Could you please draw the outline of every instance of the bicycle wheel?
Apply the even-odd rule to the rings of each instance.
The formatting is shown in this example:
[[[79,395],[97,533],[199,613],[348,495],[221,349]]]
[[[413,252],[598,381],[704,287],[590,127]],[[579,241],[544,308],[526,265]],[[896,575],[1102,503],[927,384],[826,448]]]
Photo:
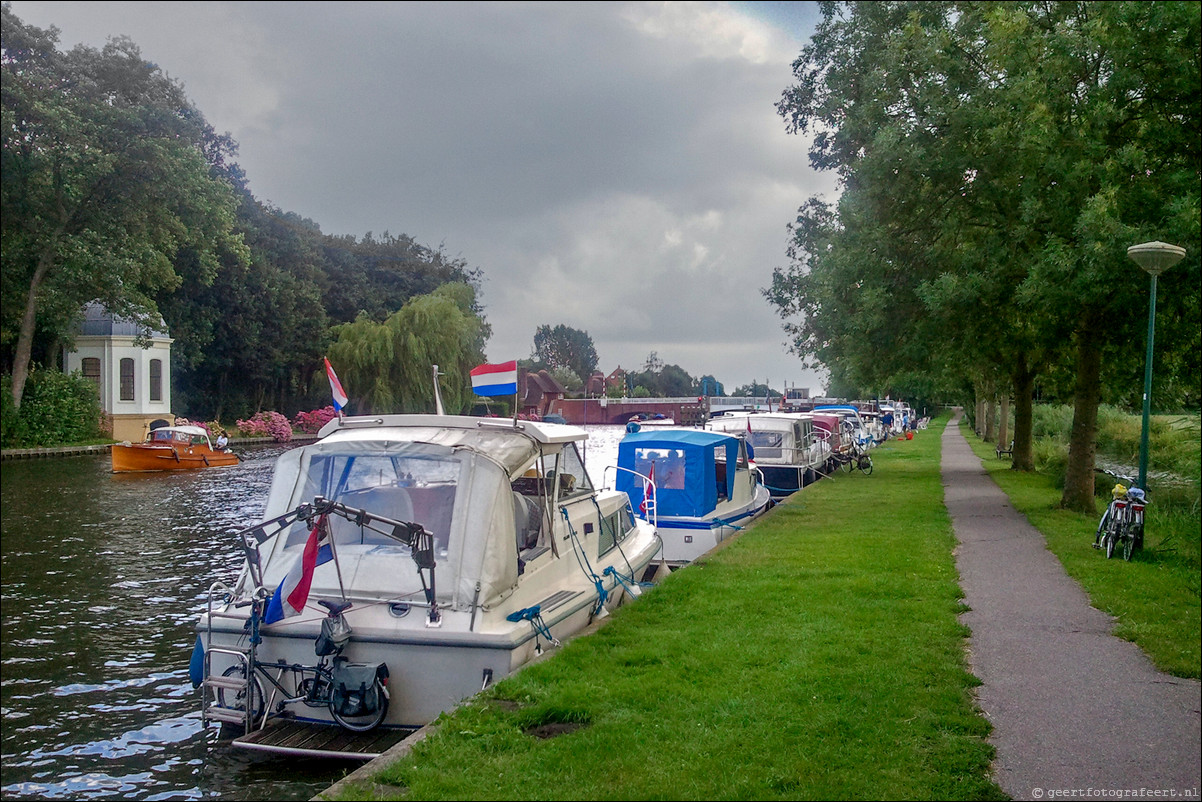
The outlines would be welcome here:
[[[261,682],[257,676],[252,676],[246,688],[239,690],[217,688],[216,701],[218,706],[227,709],[241,712],[246,710],[248,694],[250,699],[251,717],[250,721],[252,728],[259,722],[263,714],[264,692]],[[246,675],[246,667],[242,664],[236,664],[223,671],[222,677],[245,679]]]
[[[384,719],[387,713],[389,698],[387,690],[378,677],[374,680],[374,687],[379,703],[375,712],[360,716],[347,716],[342,714],[335,703],[332,694],[329,705],[330,714],[340,726],[352,732],[365,732],[376,728]]]
[[[846,473],[852,473],[855,469],[855,457],[849,455],[841,460],[841,465]]]
[[[867,455],[860,455],[858,467],[865,475],[871,475],[873,468],[873,464],[871,458]]]
[[[1132,558],[1136,543],[1136,537],[1132,527],[1126,527],[1123,532],[1122,555],[1124,560],[1129,562]]]

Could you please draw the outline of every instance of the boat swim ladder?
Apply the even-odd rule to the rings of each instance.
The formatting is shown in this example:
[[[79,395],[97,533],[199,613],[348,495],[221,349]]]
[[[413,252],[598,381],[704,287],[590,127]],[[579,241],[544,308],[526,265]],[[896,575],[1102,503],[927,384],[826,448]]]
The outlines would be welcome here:
[[[242,620],[242,615],[217,611],[214,607],[214,599],[224,598],[226,608],[234,597],[232,591],[223,582],[217,581],[209,588],[207,602],[207,642],[204,647],[203,660],[203,678],[200,685],[202,696],[201,710],[202,724],[207,726],[209,720],[243,726],[243,733],[251,733],[254,723],[255,705],[252,674],[258,637],[257,631],[253,632],[245,648],[234,646],[213,646],[213,618]],[[242,675],[213,675],[212,657],[215,653],[233,658],[236,666],[240,666]],[[241,710],[218,704],[220,691],[228,691],[240,696],[243,702]]]

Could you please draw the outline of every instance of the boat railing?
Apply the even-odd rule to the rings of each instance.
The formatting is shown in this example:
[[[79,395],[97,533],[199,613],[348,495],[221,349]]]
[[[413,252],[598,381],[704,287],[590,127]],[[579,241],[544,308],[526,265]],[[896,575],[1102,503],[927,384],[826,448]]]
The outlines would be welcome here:
[[[654,526],[658,527],[657,520],[657,501],[656,484],[652,478],[631,469],[609,464],[603,471],[603,487],[616,490],[617,476],[619,471],[629,473],[643,481],[644,485],[644,499],[635,514],[642,513],[642,517]],[[610,470],[614,471],[614,477],[612,485],[609,478]]]

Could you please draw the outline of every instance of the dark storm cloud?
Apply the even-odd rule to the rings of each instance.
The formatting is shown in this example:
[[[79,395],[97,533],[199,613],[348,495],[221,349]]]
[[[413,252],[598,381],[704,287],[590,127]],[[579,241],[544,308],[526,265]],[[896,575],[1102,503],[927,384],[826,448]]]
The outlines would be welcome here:
[[[252,190],[261,200],[312,219],[330,234],[402,233],[464,259],[484,272],[483,299],[494,332],[488,356],[495,360],[528,356],[536,327],[561,323],[590,332],[604,369],[639,367],[650,352],[696,376],[711,372],[731,388],[754,380],[817,386],[784,349],[780,322],[761,295],[774,267],[784,264],[788,224],[805,198],[819,193],[833,200],[833,179],[810,171],[804,141],[787,135],[772,105],[791,81],[790,64],[810,31],[772,25],[775,13],[795,14],[799,4],[445,3],[46,3],[15,0],[13,10],[29,24],[60,27],[62,45],[102,45],[107,36],[128,34],[151,60],[181,82],[214,127],[234,135]]]

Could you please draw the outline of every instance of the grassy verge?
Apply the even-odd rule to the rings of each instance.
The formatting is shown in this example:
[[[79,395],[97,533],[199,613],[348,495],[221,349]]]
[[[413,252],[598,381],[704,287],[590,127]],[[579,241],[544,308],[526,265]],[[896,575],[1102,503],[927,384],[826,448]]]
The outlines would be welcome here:
[[[962,433],[1011,502],[1047,539],[1048,546],[1068,572],[1087,592],[1093,605],[1117,618],[1116,635],[1136,643],[1161,670],[1180,677],[1202,677],[1202,630],[1200,610],[1202,571],[1199,555],[1199,519],[1197,513],[1157,504],[1154,496],[1148,508],[1144,550],[1137,553],[1129,564],[1117,559],[1106,560],[1104,554],[1092,548],[1098,518],[1059,509],[1061,491],[1052,475],[1044,473],[1020,473],[1010,470],[1010,461],[996,459],[993,445],[982,441],[966,426]]]
[[[343,785],[338,798],[487,799],[1005,799],[990,777],[989,726],[973,704],[974,677],[967,672],[961,596],[952,555],[955,540],[942,500],[939,466],[940,425],[907,442],[889,442],[874,452],[875,473],[840,475],[797,494],[711,556],[677,572],[594,634],[569,643],[552,659],[525,669],[440,720],[439,731],[374,778],[376,784]],[[536,735],[549,729],[563,734],[548,739]]]

